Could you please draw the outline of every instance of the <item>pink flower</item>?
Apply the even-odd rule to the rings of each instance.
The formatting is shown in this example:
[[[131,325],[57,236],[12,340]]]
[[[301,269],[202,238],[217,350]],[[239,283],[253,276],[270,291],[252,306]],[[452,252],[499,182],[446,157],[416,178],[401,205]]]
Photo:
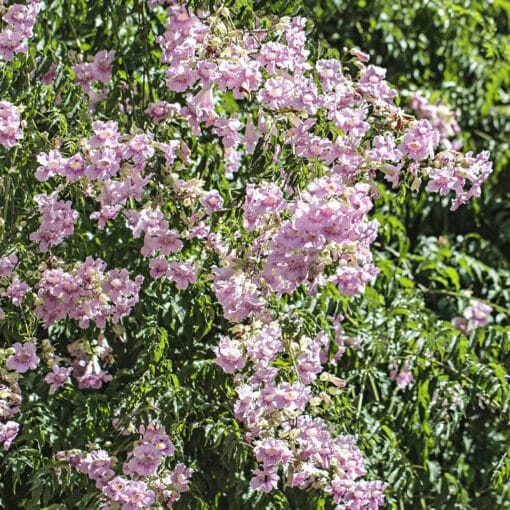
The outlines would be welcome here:
[[[163,257],[153,258],[149,263],[150,271],[150,276],[155,279],[159,279],[167,273],[169,266],[168,261]]]
[[[19,139],[23,137],[20,127],[20,117],[19,112],[14,105],[6,101],[0,101],[0,144],[6,148],[9,148],[15,145]],[[0,34],[0,45],[1,43],[1,38],[3,34]],[[1,47],[0,52],[1,54]]]
[[[180,64],[173,67],[167,68],[166,73],[167,79],[166,84],[169,89],[176,92],[184,92],[196,82],[198,76],[197,72],[189,67]]]
[[[440,193],[440,195],[445,195],[450,191],[455,191],[455,197],[450,210],[455,210],[471,198],[480,196],[481,192],[481,185],[488,177],[492,171],[492,164],[489,160],[489,152],[485,151],[474,157],[472,152],[462,154],[452,150],[448,150],[440,153],[436,156],[433,167],[425,170],[429,171],[429,181],[427,185],[427,191]]]
[[[390,380],[395,381],[399,388],[403,389],[414,381],[413,373],[409,369],[409,361],[405,359],[404,365],[399,373],[395,367],[390,373]]]
[[[17,342],[12,346],[15,350],[15,353],[7,358],[6,363],[6,367],[19,373],[24,373],[29,370],[34,370],[38,365],[40,360],[36,353],[36,346],[31,342],[27,342],[23,344]]]
[[[2,17],[3,21],[9,25],[21,38],[30,38],[33,34],[33,27],[35,22],[36,16],[40,10],[40,6],[39,2],[33,2],[32,4],[27,6],[15,3],[9,7],[7,11]]]
[[[197,134],[201,132],[200,123],[205,122],[207,127],[215,122],[227,122],[223,119],[218,119],[218,115],[215,111],[214,100],[211,87],[207,87],[199,91],[196,95],[188,94],[187,97],[187,106],[181,110],[181,115],[187,119],[194,133]]]
[[[232,373],[237,370],[242,370],[246,363],[246,358],[238,343],[224,336],[220,338],[219,345],[213,349],[217,357],[215,361],[226,373]]]
[[[33,197],[38,204],[39,211],[41,214],[39,230],[30,234],[30,239],[39,243],[40,252],[47,253],[49,245],[57,245],[74,232],[74,226],[79,216],[78,212],[72,209],[72,201],[61,201],[57,200],[58,192],[54,192],[50,195],[41,194]]]
[[[405,134],[399,149],[412,160],[421,160],[433,157],[435,149],[439,143],[439,132],[432,128],[431,124],[426,120],[420,120],[414,128],[408,130]]]
[[[290,57],[288,47],[278,42],[267,42],[262,47],[257,61],[266,68],[268,72],[272,75],[276,74],[276,67],[287,68]]]
[[[127,500],[125,493],[130,483],[127,479],[120,476],[116,476],[112,478],[102,490],[103,494],[115,502],[126,502]]]
[[[386,70],[383,68],[377,66],[369,65],[366,70],[365,73],[359,81],[359,89],[364,93],[388,103],[390,103],[397,94],[395,90],[390,88],[385,80]]]
[[[83,63],[72,66],[72,69],[75,75],[75,82],[83,86],[84,91],[88,93],[91,92],[91,84],[95,79],[95,66],[90,63]]]
[[[132,453],[133,457],[131,459],[125,466],[124,470],[126,474],[138,473],[141,476],[150,476],[155,474],[161,462],[162,453],[155,445],[146,444],[135,447]]]
[[[491,306],[484,303],[480,301],[472,300],[470,305],[464,310],[463,314],[466,319],[471,322],[473,328],[483,327],[487,325],[489,317],[493,310]]]
[[[296,382],[292,384],[286,382],[282,382],[277,387],[274,399],[275,407],[303,411],[311,396],[310,388],[300,382]]]
[[[113,148],[104,145],[101,149],[93,151],[90,156],[91,165],[86,168],[85,175],[92,180],[105,180],[116,175],[120,168],[121,161],[118,152]]]
[[[334,59],[321,59],[316,61],[316,67],[322,86],[324,90],[328,91],[332,89],[335,83],[340,83],[345,79],[342,74],[341,64],[338,60]]]
[[[175,466],[173,471],[170,476],[171,482],[175,489],[179,492],[184,492],[189,490],[189,479],[193,473],[193,470],[190,468],[186,468],[185,464],[179,463]]]
[[[247,349],[248,354],[253,361],[262,361],[267,364],[276,359],[276,356],[283,350],[283,344],[279,339],[282,334],[278,326],[266,326],[254,340],[253,342],[249,342]]]
[[[244,218],[243,225],[249,233],[259,226],[264,224],[262,217],[266,214],[282,212],[286,207],[287,203],[283,198],[281,189],[277,186],[273,184],[269,184],[263,187],[257,188],[252,184],[246,185],[246,201],[242,208],[244,212]]]
[[[170,263],[168,272],[167,274],[168,278],[174,281],[177,288],[181,290],[185,290],[190,283],[196,283],[198,275],[198,271],[199,267],[197,264],[194,265],[189,262],[178,262],[174,261]]]
[[[119,135],[118,130],[118,123],[114,121],[102,122],[104,121],[96,121],[91,124],[95,134],[88,142],[90,147],[96,148],[102,146],[116,147],[118,144],[118,139]]]
[[[86,474],[91,479],[96,481],[96,486],[101,489],[105,487],[110,479],[114,476],[114,472],[111,468],[111,459],[107,451],[102,450],[91,451],[83,460],[82,458],[77,467],[80,471]]]
[[[384,490],[388,485],[378,481],[369,482],[365,481],[354,481],[350,479],[335,477],[330,486],[326,488],[326,492],[332,494],[334,502],[342,505],[336,508],[363,509],[378,509],[384,502]]]
[[[281,463],[286,464],[292,457],[292,451],[287,447],[286,443],[280,440],[272,438],[268,438],[259,442],[257,446],[255,447],[254,452],[258,461],[262,462],[265,468],[270,468]]]
[[[235,146],[241,141],[242,137],[240,132],[242,125],[240,121],[236,118],[231,118],[227,120],[220,118],[214,122],[215,128],[211,131],[221,137],[223,144],[225,148],[230,148]]]
[[[21,282],[18,278],[14,278],[10,286],[7,291],[1,294],[2,297],[7,297],[11,299],[12,303],[16,306],[20,306],[24,297],[31,288],[25,282]]]
[[[42,84],[49,85],[53,84],[55,80],[57,77],[57,67],[55,63],[52,63],[49,69],[45,74],[40,77],[40,80]]]
[[[157,238],[156,245],[161,251],[162,255],[167,255],[178,252],[183,246],[183,244],[179,237],[179,233],[173,230],[167,230],[163,229],[157,233]]]
[[[351,49],[351,53],[357,57],[361,62],[368,62],[370,59],[370,55],[356,48],[352,48],[354,49]]]
[[[173,455],[175,451],[175,448],[170,439],[166,433],[164,428],[159,428],[155,430],[149,425],[143,436],[143,444],[149,444],[153,446],[158,450],[161,457],[164,457]]]
[[[17,256],[14,253],[6,257],[0,258],[0,277],[9,277],[17,264],[18,260]]]
[[[132,159],[138,169],[144,169],[146,162],[154,155],[153,138],[153,134],[139,134],[132,137],[124,146],[123,159]]]
[[[122,507],[123,510],[129,510],[146,509],[151,507],[155,500],[155,494],[153,490],[149,489],[144,481],[141,480],[137,481],[131,481],[126,493],[127,501]]]
[[[456,317],[452,319],[452,325],[461,332],[467,335],[474,329],[486,326],[489,321],[489,317],[493,310],[491,306],[477,300],[471,300],[470,305],[464,309],[463,317]]]
[[[207,192],[206,192],[204,196],[200,199],[200,203],[205,207],[207,214],[211,214],[216,211],[220,210],[223,205],[223,199],[217,190],[212,190]]]
[[[269,108],[277,110],[277,109],[291,106],[292,100],[292,93],[295,85],[290,80],[282,79],[277,79],[271,78],[266,81],[263,88],[258,92],[257,97],[258,101],[263,105],[267,105]]]
[[[337,128],[357,139],[361,139],[363,135],[367,132],[370,126],[366,121],[365,123],[366,112],[361,108],[356,109],[350,108],[344,108],[336,111],[332,116],[332,120]]]
[[[457,114],[450,109],[447,104],[440,101],[431,104],[428,99],[414,92],[411,97],[410,106],[416,113],[417,118],[429,120],[431,124],[440,134],[440,140],[445,149],[459,148],[462,144],[459,140],[455,140],[452,144],[451,138],[460,133],[460,127],[456,120]]]
[[[98,389],[102,387],[103,383],[109,382],[112,378],[110,374],[103,370],[96,355],[89,357],[88,354],[79,351],[71,353],[77,356],[77,360],[73,362],[74,376],[78,382],[78,387],[81,389]],[[70,347],[74,345],[72,344],[67,348],[71,351]]]
[[[82,85],[84,90],[89,94],[92,94],[91,84],[95,81],[99,81],[106,84],[111,81],[112,63],[115,55],[115,51],[108,51],[102,50],[95,55],[92,62],[77,64],[72,67],[75,74],[75,82]]]
[[[48,154],[44,153],[39,153],[37,157],[37,161],[41,165],[36,169],[35,176],[39,181],[45,181],[49,178],[53,176],[58,174],[62,174],[65,162],[64,158],[61,155],[57,150],[51,149]]]
[[[105,84],[111,81],[112,68],[112,64],[115,57],[115,51],[110,51],[102,50],[95,55],[93,59],[93,64],[95,67],[95,79]]]
[[[75,182],[85,175],[85,172],[87,168],[87,164],[83,157],[79,153],[74,155],[66,160],[63,168],[60,168],[61,175],[65,176],[71,182]]]
[[[252,118],[253,117],[249,116],[246,123],[245,130],[244,141],[247,154],[253,154],[258,141],[260,137],[260,134],[253,124]]]
[[[62,386],[69,381],[71,373],[73,369],[72,367],[62,367],[54,366],[53,371],[47,374],[44,380],[50,385],[50,394],[54,394],[57,389]]]
[[[453,317],[451,321],[452,325],[459,331],[464,334],[467,335],[469,331],[468,325],[468,321],[466,318],[462,317]]]
[[[19,430],[19,424],[13,421],[9,421],[5,423],[0,423],[0,443],[3,443],[3,448],[5,451],[9,450],[11,444],[17,435]]]
[[[250,481],[250,485],[253,489],[268,493],[277,488],[278,483],[279,479],[278,475],[276,471],[271,469],[267,469],[263,470],[256,469],[253,471],[254,477]]]
[[[168,118],[171,114],[180,112],[180,105],[176,104],[171,104],[167,102],[163,101],[159,102],[151,103],[149,107],[145,111],[148,115],[152,117],[154,123],[157,124]]]

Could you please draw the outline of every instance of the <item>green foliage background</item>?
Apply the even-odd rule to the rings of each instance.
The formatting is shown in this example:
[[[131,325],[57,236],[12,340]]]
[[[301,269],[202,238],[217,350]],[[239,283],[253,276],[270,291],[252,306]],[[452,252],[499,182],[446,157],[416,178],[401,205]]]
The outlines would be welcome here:
[[[452,214],[441,199],[410,193],[396,198],[382,185],[374,213],[381,225],[375,249],[380,274],[374,286],[352,301],[333,294],[319,301],[302,295],[302,328],[324,315],[343,312],[347,334],[361,336],[363,349],[347,351],[335,374],[347,380],[346,389],[331,397],[330,417],[336,421],[339,431],[356,434],[370,466],[370,477],[388,481],[387,507],[397,509],[510,509],[510,430],[509,351],[510,265],[509,94],[510,66],[509,1],[431,0],[263,1],[235,0],[225,2],[235,23],[246,27],[258,16],[307,15],[317,55],[330,48],[357,47],[370,54],[373,63],[387,68],[389,81],[401,90],[420,90],[447,101],[459,114],[465,151],[490,149],[496,169],[479,200]],[[51,509],[99,507],[93,483],[54,460],[55,451],[115,440],[122,457],[122,438],[112,436],[110,424],[114,408],[119,408],[128,416],[147,416],[158,407],[183,459],[196,470],[190,494],[184,494],[176,509],[325,509],[333,507],[321,495],[286,489],[267,495],[253,494],[248,485],[253,462],[231,411],[235,397],[230,381],[215,364],[211,348],[225,325],[212,297],[204,289],[168,295],[153,281],[127,326],[116,331],[114,380],[103,391],[90,393],[68,389],[47,401],[47,386],[34,376],[24,378],[32,401],[22,409],[23,430],[15,448],[0,456],[0,503],[4,508]],[[6,201],[1,242],[4,247],[22,237],[12,226],[37,221],[33,205],[27,201],[35,189],[28,175],[37,166],[31,155],[49,150],[54,139],[64,138],[69,150],[90,130],[90,118],[67,61],[80,53],[92,55],[103,49],[116,49],[118,67],[109,96],[97,107],[103,117],[116,119],[127,129],[148,124],[144,111],[150,101],[167,98],[166,92],[151,85],[162,72],[154,42],[164,25],[138,0],[104,2],[55,0],[43,8],[36,28],[37,52],[17,61],[18,69],[0,75],[0,90],[4,99],[25,104],[26,135],[13,164],[13,153],[0,152],[1,191]],[[121,224],[103,233],[91,232],[92,238],[73,248],[77,258],[92,247],[106,262],[122,261],[140,247],[123,244]],[[449,321],[468,304],[471,295],[494,306],[493,324],[466,337],[455,330]],[[193,147],[203,160],[204,179],[226,190],[218,175],[221,162],[204,147]],[[463,389],[462,404],[453,410],[432,403],[434,392],[456,384]],[[415,382],[402,391],[388,377],[392,363],[410,360]],[[43,75],[53,61],[62,63],[54,90],[32,83],[30,74]],[[10,343],[20,338],[26,325],[12,320],[0,326],[1,335]],[[63,340],[80,333],[69,325],[52,328],[52,336]],[[28,268],[35,256],[20,244],[27,257],[21,263]],[[133,109],[119,114],[119,106],[129,101]],[[30,324],[36,336],[44,338],[43,328]],[[121,81],[138,86],[122,88]]]

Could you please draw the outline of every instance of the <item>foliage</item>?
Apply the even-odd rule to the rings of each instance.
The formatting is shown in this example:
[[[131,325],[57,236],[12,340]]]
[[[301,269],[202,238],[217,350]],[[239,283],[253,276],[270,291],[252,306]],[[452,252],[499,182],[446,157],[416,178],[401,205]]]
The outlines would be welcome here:
[[[208,509],[377,508],[383,488],[387,508],[510,508],[508,345],[510,219],[505,171],[509,152],[505,87],[508,82],[508,2],[401,2],[400,9],[385,0],[345,2],[189,2],[190,12],[176,4],[167,13],[157,2],[131,1],[93,2],[59,0],[26,4],[37,16],[32,35],[27,23],[14,56],[1,39],[0,186],[5,202],[0,228],[1,442],[0,504],[6,508],[157,508]],[[369,53],[374,63],[388,68],[389,81],[405,91],[396,101],[404,107],[415,91],[454,105],[465,150],[491,150],[496,167],[481,198],[449,213],[447,190],[461,203],[475,196],[490,170],[484,155],[467,157],[452,149],[453,142],[393,104],[394,91],[378,69],[365,64],[365,55],[353,46]],[[451,123],[456,117],[440,108],[428,120]],[[13,26],[4,12],[3,37]],[[305,13],[314,23],[285,17]],[[129,484],[131,503],[118,496]]]

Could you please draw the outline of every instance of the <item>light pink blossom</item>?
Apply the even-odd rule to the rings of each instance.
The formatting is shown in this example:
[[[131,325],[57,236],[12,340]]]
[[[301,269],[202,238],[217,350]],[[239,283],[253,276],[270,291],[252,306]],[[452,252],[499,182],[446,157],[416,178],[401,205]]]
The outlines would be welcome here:
[[[6,361],[6,367],[19,373],[24,373],[27,371],[36,369],[40,361],[39,357],[36,354],[36,347],[34,343],[30,342],[26,342],[23,344],[17,342],[12,346],[16,352],[9,356]]]

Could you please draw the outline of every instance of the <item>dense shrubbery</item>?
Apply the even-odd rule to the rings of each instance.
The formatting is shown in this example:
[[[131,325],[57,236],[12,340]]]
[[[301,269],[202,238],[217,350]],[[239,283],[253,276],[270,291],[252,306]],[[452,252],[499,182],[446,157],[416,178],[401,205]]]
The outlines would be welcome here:
[[[490,60],[505,44],[504,1],[482,15],[481,6],[407,6],[394,18],[387,2],[344,4],[303,6],[316,25],[297,15],[300,7],[290,2],[175,3],[167,9],[153,1],[93,3],[60,1],[6,6],[0,35],[1,77],[0,136],[1,187],[5,202],[0,233],[0,330],[4,344],[0,357],[1,504],[7,508],[371,508],[508,508],[509,495],[508,291],[509,283],[504,176],[507,149],[495,129],[504,110],[502,88],[509,68],[490,74]],[[464,37],[484,25],[484,55]],[[448,8],[462,16],[461,26],[441,25]],[[331,46],[314,42],[317,32],[329,37]],[[384,64],[401,95],[386,81],[384,68]],[[463,82],[443,88],[455,73]],[[479,78],[480,87],[473,89],[469,72]],[[495,236],[495,222],[502,221],[502,236]]]

